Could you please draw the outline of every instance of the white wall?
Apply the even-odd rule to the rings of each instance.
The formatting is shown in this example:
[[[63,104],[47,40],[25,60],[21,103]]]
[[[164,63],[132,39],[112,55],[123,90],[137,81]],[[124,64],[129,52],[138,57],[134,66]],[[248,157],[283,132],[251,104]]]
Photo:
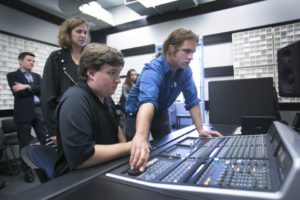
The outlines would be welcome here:
[[[26,37],[53,44],[57,44],[57,39],[58,28],[59,26],[37,18],[2,5],[0,3],[0,30],[15,34]]]
[[[190,29],[201,36],[226,32],[249,28],[271,24],[299,19],[300,19],[299,5],[300,1],[298,0],[267,0],[260,2],[251,4],[201,15],[162,23],[135,29],[108,35],[107,40],[108,45],[121,49],[125,49],[152,44],[161,45],[170,32],[177,28],[185,28]],[[203,50],[204,68],[222,66],[233,65],[232,52],[232,43],[225,43],[214,45],[204,46]],[[142,69],[143,65],[151,56],[146,56],[144,61],[142,56],[133,56],[125,59],[125,67],[121,74],[125,75],[128,68],[136,68],[138,72]],[[204,88],[205,92],[204,99],[208,101],[208,82],[214,80],[220,80],[233,79],[233,77],[219,77],[215,78],[206,78],[204,81]],[[283,113],[283,119],[286,119],[289,123],[296,113],[292,111],[288,111]]]
[[[181,27],[191,29],[200,36],[247,28],[280,22],[292,20],[300,18],[299,5],[299,0],[269,0],[215,12],[167,22],[117,33],[108,35],[107,40],[107,44],[120,49],[124,49],[151,44],[162,44],[168,33],[177,28]],[[5,6],[0,5],[0,30],[1,30],[54,44],[57,44],[57,38],[58,26],[40,19],[31,16]],[[204,48],[204,66],[208,67],[232,65],[231,43],[226,44],[212,45]],[[141,68],[143,64],[153,57],[152,55],[146,55],[142,56],[135,56],[126,58],[125,68],[121,74],[126,74],[126,69],[133,67]]]
[[[145,27],[135,29],[108,35],[107,40],[107,44],[120,49],[124,49],[151,44],[162,44],[168,33],[177,28],[181,27],[191,29],[196,33],[200,35],[206,35],[253,27],[280,22],[292,20],[300,18],[299,6],[299,0],[269,0],[215,12],[187,18],[175,20]],[[0,5],[0,30],[51,43],[57,44],[56,38],[58,30],[58,26],[40,19],[31,16],[5,6]],[[208,67],[232,65],[231,43],[204,47],[204,66]],[[147,55],[143,56],[135,56],[126,58],[125,68],[137,67],[137,65],[143,65],[147,60],[152,58],[152,55]]]
[[[268,24],[292,20],[300,18],[299,6],[299,0],[269,0],[260,2],[215,12],[167,22],[117,33],[109,35],[106,42],[110,45],[123,49],[155,43],[162,43],[169,32],[179,27],[191,29],[196,33],[202,35],[206,35],[253,27]]]
[[[201,36],[254,27],[281,22],[300,19],[299,4],[299,0],[268,0],[260,2],[237,7],[206,14],[171,21],[144,27],[108,35],[107,40],[107,44],[120,49],[124,49],[151,44],[162,44],[164,40],[171,31],[177,28],[185,28],[190,29]],[[204,47],[204,66],[208,67],[232,65],[232,61],[231,44],[228,43],[215,47],[214,46]],[[131,66],[134,61],[135,57],[130,57],[130,62],[125,62],[125,68],[129,63]],[[140,64],[141,62],[137,56],[136,63]]]
[[[206,68],[210,67],[223,66],[233,65],[232,52],[232,43],[221,43],[223,44],[211,45],[207,46],[203,48],[204,66]]]
[[[152,54],[146,54],[144,55],[133,56],[127,57],[125,59],[125,65],[122,70],[121,73],[122,75],[126,75],[128,70],[132,68],[135,69],[137,69],[137,72],[140,73],[141,67],[142,66],[146,63],[153,59],[154,55]]]
[[[162,23],[108,35],[107,40],[107,44],[120,49],[124,49],[153,44],[162,44],[169,32],[179,27],[191,29],[200,36],[213,34],[237,30],[292,20],[300,19],[299,4],[299,0],[268,0],[260,2],[201,15]],[[0,30],[12,33],[26,37],[54,44],[57,44],[56,38],[59,26],[23,13],[0,4]],[[211,45],[204,48],[204,67],[210,67],[232,65],[232,46],[230,42],[225,44]],[[135,56],[125,58],[125,66],[122,72],[122,76],[126,74],[127,69],[131,68],[135,68],[139,71],[143,67],[144,63],[149,61],[154,55],[148,54],[147,55]],[[230,79],[233,77],[215,78],[205,79],[205,86],[209,80]]]
[[[23,13],[5,6],[0,5],[0,30],[10,33],[18,35],[17,37],[0,33],[0,50],[1,48],[0,55],[0,110],[8,110],[13,109],[13,97],[6,80],[6,73],[16,70],[19,66],[17,59],[18,54],[23,51],[33,51],[36,55],[36,61],[33,71],[42,75],[43,68],[46,60],[50,53],[58,48],[51,45],[45,44],[39,42],[23,39],[23,37],[53,44],[57,44],[56,39],[58,30],[58,26]]]

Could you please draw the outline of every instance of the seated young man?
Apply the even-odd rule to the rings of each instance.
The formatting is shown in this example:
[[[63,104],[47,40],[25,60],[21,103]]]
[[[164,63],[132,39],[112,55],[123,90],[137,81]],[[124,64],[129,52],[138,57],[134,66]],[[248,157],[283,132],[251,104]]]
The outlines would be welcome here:
[[[102,44],[91,43],[86,46],[81,55],[79,67],[79,73],[80,81],[74,86],[68,89],[64,94],[58,106],[56,115],[58,124],[58,156],[56,164],[56,176],[62,175],[73,170],[91,167],[110,160],[126,155],[130,153],[131,143],[126,141],[125,138],[118,125],[112,105],[110,96],[114,93],[120,81],[120,73],[124,64],[123,55],[115,49]]]

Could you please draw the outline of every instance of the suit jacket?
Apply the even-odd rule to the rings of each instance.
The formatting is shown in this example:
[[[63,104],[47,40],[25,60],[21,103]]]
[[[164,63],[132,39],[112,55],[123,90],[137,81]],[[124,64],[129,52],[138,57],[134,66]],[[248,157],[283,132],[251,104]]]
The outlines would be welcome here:
[[[22,71],[20,69],[16,71],[8,73],[7,76],[7,80],[11,90],[14,96],[14,121],[17,123],[26,122],[31,121],[34,117],[35,119],[35,113],[34,106],[35,108],[34,99],[33,95],[40,97],[41,83],[41,77],[39,74],[32,72],[31,73],[33,79],[33,83],[29,83],[25,77]],[[15,92],[12,91],[12,87],[15,83],[16,82],[24,84],[29,84],[31,85],[31,89],[26,89],[21,91]]]

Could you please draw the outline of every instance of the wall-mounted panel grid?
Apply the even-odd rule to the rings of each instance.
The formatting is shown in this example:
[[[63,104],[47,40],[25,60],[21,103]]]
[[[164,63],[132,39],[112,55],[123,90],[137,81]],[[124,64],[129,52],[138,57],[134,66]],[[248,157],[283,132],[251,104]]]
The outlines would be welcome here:
[[[274,65],[267,65],[263,66],[259,66],[247,67],[235,68],[234,71],[234,78],[237,79],[257,78],[268,77],[273,77],[274,75]]]
[[[34,53],[36,56],[36,61],[34,66],[33,71],[41,75],[42,77],[43,68],[47,58],[52,51],[53,51],[59,48],[54,46],[49,45],[12,36],[7,35],[0,33],[0,48],[2,49],[0,52],[0,110],[13,109],[13,96],[9,88],[6,77],[7,73],[17,70],[19,68],[18,57],[19,53],[23,51],[28,51]]]
[[[261,29],[250,31],[235,33],[232,35],[233,39],[233,63],[235,68],[245,67],[260,66],[270,65],[274,64],[273,61],[273,47],[272,28],[264,28],[266,29]]]
[[[287,45],[300,39],[300,23],[295,23],[276,27],[272,27],[261,29],[236,33],[232,34],[233,48],[233,56],[234,74],[234,78],[240,79],[247,78],[273,77],[276,89],[278,92],[277,52],[279,49]],[[279,102],[285,102],[289,103],[300,102],[300,97],[282,97],[278,96]]]

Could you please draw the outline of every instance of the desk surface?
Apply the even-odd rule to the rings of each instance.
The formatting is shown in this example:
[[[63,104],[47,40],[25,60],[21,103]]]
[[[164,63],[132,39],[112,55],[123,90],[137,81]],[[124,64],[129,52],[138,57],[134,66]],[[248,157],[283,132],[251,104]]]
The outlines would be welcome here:
[[[131,183],[124,183],[121,181],[112,179],[104,176],[104,174],[119,166],[128,162],[129,157],[124,157],[89,169],[79,170],[72,172],[40,185],[32,189],[8,198],[7,199],[50,199],[122,199],[122,198],[135,200],[136,199],[143,199],[147,200],[158,199],[199,199],[199,196],[195,197],[191,197],[189,193],[183,193],[185,192],[178,193],[171,191],[160,189],[151,188],[144,186],[136,186]],[[154,151],[155,149],[159,148],[168,142],[182,135],[195,129],[195,126],[190,126],[171,133],[162,139],[151,143]],[[201,199],[207,199],[209,198],[201,195]]]
[[[211,130],[219,131],[223,136],[229,136],[235,134],[236,130],[240,127],[238,125],[234,125],[222,124],[209,124],[211,125],[207,125],[203,127],[207,127]]]
[[[64,193],[56,198],[54,199],[61,200],[69,199],[76,200],[80,200],[85,199],[94,200],[104,199],[113,200],[128,199],[151,200],[157,199],[162,200],[168,200],[172,199],[177,200],[187,199],[189,198],[179,197],[174,194],[175,193],[165,192],[165,191],[152,188],[135,187],[127,183],[122,183],[121,181],[113,180],[109,178],[104,175],[101,175],[83,184],[77,188]]]

